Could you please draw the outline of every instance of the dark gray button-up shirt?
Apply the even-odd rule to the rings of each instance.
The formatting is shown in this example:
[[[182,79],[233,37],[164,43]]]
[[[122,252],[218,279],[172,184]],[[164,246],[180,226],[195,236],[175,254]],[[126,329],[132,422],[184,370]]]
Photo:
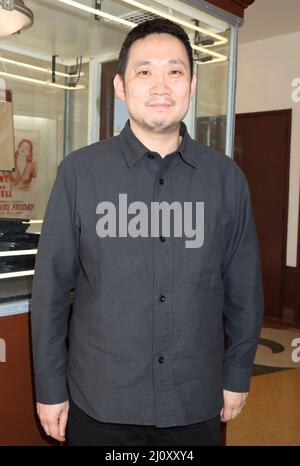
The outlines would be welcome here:
[[[33,287],[31,316],[36,393],[38,402],[49,404],[61,403],[71,397],[77,405],[89,415],[102,422],[148,425],[163,427],[186,425],[206,420],[217,415],[223,406],[223,389],[238,392],[247,392],[263,315],[263,296],[258,245],[246,179],[239,167],[229,158],[193,140],[182,122],[180,130],[183,139],[177,150],[163,158],[157,153],[149,151],[134,135],[128,121],[120,135],[80,149],[72,153],[61,162],[46,211],[38,248]],[[203,241],[201,247],[186,247],[187,233],[176,235],[172,222],[169,234],[159,223],[156,234],[151,235],[152,203],[164,202],[172,206],[173,202],[195,206],[197,201],[203,205],[201,225],[193,220]],[[128,234],[130,221],[138,228],[134,202],[142,202],[148,209],[148,236]],[[107,224],[114,227],[115,235],[99,235],[101,223],[106,216]],[[68,327],[70,294],[74,287],[74,303]],[[107,214],[100,206],[115,206],[115,216]],[[124,206],[128,208],[128,214],[124,221]],[[224,350],[224,330],[227,344]],[[121,207],[119,194],[123,194]]]

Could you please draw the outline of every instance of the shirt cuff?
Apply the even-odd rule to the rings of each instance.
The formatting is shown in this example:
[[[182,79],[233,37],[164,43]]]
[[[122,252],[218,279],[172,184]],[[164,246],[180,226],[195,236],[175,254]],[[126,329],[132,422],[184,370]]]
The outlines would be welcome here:
[[[243,368],[231,365],[224,363],[223,368],[223,388],[226,390],[238,393],[244,393],[249,392],[250,388],[250,383],[252,371],[252,367],[248,368]]]
[[[62,403],[68,400],[69,396],[67,388],[67,379],[65,374],[63,375],[35,375],[36,401],[40,403],[47,404],[57,404]]]

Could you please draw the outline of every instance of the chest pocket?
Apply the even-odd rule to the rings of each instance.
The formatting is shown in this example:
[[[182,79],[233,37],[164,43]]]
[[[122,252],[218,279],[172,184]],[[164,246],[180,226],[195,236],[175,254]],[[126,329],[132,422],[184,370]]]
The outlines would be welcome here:
[[[213,229],[208,225],[206,225],[204,231],[204,240],[202,246],[193,248],[186,247],[186,241],[190,238],[183,238],[182,249],[182,271],[184,280],[196,286],[200,286],[209,292],[214,292],[218,293],[223,290],[222,271],[222,266],[225,238],[223,228],[219,225],[215,225]]]

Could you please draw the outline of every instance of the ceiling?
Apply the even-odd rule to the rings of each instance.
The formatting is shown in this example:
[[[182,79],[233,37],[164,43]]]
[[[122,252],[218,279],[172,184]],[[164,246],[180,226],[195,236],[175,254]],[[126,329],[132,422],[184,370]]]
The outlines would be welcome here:
[[[300,0],[254,0],[256,1],[245,10],[245,23],[239,32],[239,42],[242,43],[250,42],[275,36],[287,34],[294,32],[300,31]]]
[[[56,54],[67,59],[79,56],[92,56],[106,53],[110,53],[118,49],[128,31],[127,28],[101,20],[100,22],[96,21],[92,15],[61,3],[56,0],[25,0],[25,4],[34,12],[34,25],[29,29],[24,31],[20,34],[4,38],[0,38],[0,46],[14,47],[21,50],[31,51],[38,55],[52,56]],[[110,5],[104,9],[119,16],[133,10],[128,8],[110,0],[104,0],[103,5]],[[92,8],[94,5],[94,0],[75,0]]]
[[[64,4],[56,0],[25,0],[25,4],[34,12],[34,24],[31,28],[13,36],[0,39],[0,48],[18,51],[30,51],[41,58],[56,55],[66,60],[73,59],[78,56],[88,57],[114,53],[118,52],[122,43],[130,28],[103,19],[96,21],[94,15]],[[117,0],[102,0],[103,11],[120,17],[138,12],[140,17],[133,22],[145,20],[145,12]],[[176,15],[190,23],[192,18],[187,11],[190,7],[177,0],[168,0],[168,4],[161,0],[139,0],[140,3],[162,10],[168,13],[171,6],[185,9]],[[214,19],[205,13],[201,13],[199,27],[201,23],[213,32],[224,32],[228,26],[222,21]],[[78,3],[91,7],[95,7],[95,0],[74,0]]]
[[[103,21],[95,21],[92,15],[60,3],[56,0],[25,0],[26,5],[34,12],[35,20],[33,27],[19,34],[5,38],[0,38],[0,48],[23,50],[33,52],[38,56],[50,57],[55,54],[59,56],[62,61],[74,58],[81,55],[85,57],[113,53],[119,50],[120,46],[128,32],[128,28]],[[291,33],[300,30],[300,0],[257,0],[245,11],[245,23],[239,32],[239,42],[244,43],[278,35]],[[103,0],[103,10],[119,16],[132,12],[133,8],[114,0]],[[94,6],[94,0],[75,0],[89,6]],[[146,4],[148,0],[140,0]]]

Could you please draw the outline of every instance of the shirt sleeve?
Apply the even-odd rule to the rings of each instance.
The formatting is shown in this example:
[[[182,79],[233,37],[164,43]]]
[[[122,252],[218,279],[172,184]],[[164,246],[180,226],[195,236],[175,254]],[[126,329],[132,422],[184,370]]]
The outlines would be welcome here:
[[[33,283],[31,309],[31,322],[34,376],[37,401],[46,404],[56,404],[68,400],[67,383],[67,348],[66,344],[68,329],[68,321],[70,306],[70,291],[75,285],[78,263],[79,222],[76,217],[75,193],[75,178],[71,164],[67,164],[68,157],[59,164],[56,178],[51,192],[45,214],[38,246]]]
[[[251,202],[248,184],[245,175],[237,166],[234,197],[235,201],[234,225],[231,230],[223,266],[224,300],[224,319],[226,346],[223,363],[223,383],[224,389],[235,392],[249,392],[251,375],[262,324],[264,309],[264,304],[260,257],[257,235],[251,206]]]

